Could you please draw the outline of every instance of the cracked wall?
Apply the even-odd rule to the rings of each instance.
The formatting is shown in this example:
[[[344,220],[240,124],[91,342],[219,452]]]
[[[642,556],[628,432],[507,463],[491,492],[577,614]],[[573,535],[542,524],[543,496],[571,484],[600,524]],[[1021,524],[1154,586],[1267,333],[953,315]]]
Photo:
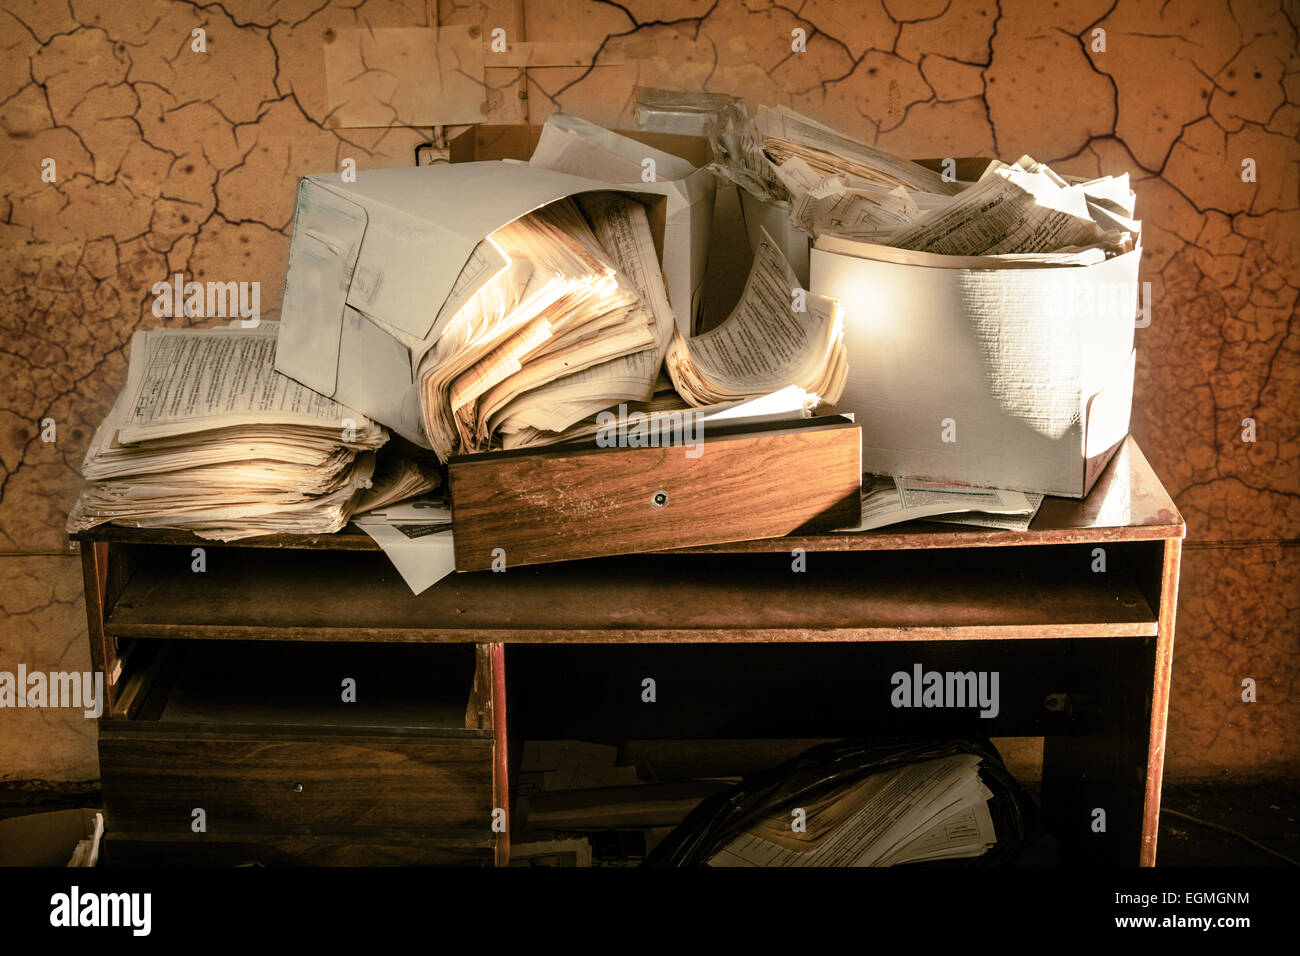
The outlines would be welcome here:
[[[594,41],[601,51],[591,66],[486,70],[492,122],[542,121],[558,106],[610,125],[630,125],[633,87],[706,88],[794,106],[903,155],[1032,155],[1072,174],[1132,171],[1145,225],[1143,279],[1152,283],[1153,324],[1140,331],[1133,431],[1188,520],[1166,768],[1171,777],[1297,767],[1300,511],[1297,293],[1300,289],[1300,65],[1297,3],[884,0],[594,2],[590,0],[451,2],[220,2],[0,1],[0,116],[5,154],[0,192],[0,382],[0,668],[88,669],[78,564],[61,531],[86,442],[124,380],[124,349],[134,329],[154,325],[149,287],[177,271],[200,280],[259,280],[265,316],[278,311],[297,176],[336,168],[348,156],[361,168],[406,164],[429,129],[336,129],[329,120],[321,49],[326,30],[475,23],[536,42]],[[0,781],[36,777],[72,781],[97,776],[93,727],[65,711],[8,711],[0,738]],[[1240,703],[1241,678],[1258,681],[1259,702]],[[791,30],[807,31],[807,52],[791,53]],[[1256,419],[1257,442],[1241,441],[1242,419]],[[195,27],[206,30],[207,53],[189,49]],[[57,422],[57,442],[41,442],[40,422]],[[1242,182],[1242,160],[1256,160],[1256,182]],[[43,159],[55,159],[57,181],[41,181]],[[1105,30],[1106,51],[1092,51],[1093,30]]]

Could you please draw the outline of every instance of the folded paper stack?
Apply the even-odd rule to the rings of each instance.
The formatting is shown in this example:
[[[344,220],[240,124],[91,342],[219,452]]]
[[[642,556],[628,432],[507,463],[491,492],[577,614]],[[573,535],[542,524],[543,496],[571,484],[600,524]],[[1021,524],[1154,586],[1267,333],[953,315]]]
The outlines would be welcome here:
[[[330,533],[343,527],[373,482],[376,452],[388,439],[388,431],[358,413],[309,390],[275,371],[276,323],[264,322],[259,327],[138,331],[133,338],[126,386],[94,435],[82,466],[86,484],[68,519],[69,532],[81,531],[103,523],[190,530],[202,537],[230,540],[268,533]],[[392,477],[396,493],[425,490],[429,484],[400,471]]]

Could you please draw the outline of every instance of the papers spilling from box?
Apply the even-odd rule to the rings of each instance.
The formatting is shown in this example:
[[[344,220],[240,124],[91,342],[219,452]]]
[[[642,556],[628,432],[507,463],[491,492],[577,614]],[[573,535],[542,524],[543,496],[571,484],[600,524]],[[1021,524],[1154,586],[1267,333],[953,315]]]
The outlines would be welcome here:
[[[488,161],[360,172],[354,182],[344,182],[338,174],[305,178],[300,185],[282,315],[282,328],[277,368],[307,386],[367,414],[418,445],[432,447],[421,418],[418,386],[419,362],[463,303],[466,287],[475,278],[462,272],[486,236],[533,211],[567,197],[611,189],[609,183],[516,163]],[[683,325],[689,324],[690,292],[702,282],[703,264],[691,261],[692,231],[702,199],[692,204],[688,185],[670,182],[619,184],[618,191],[642,195],[650,206],[649,222],[663,253],[668,290]],[[707,231],[708,212],[700,212],[701,227]]]

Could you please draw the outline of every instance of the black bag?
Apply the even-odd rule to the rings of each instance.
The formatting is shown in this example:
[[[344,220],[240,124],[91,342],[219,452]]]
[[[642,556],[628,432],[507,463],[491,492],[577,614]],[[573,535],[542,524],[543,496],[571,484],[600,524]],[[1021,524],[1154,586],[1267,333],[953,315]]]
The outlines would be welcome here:
[[[1006,863],[1018,852],[1028,833],[1037,829],[1036,808],[1008,771],[991,742],[986,739],[955,739],[949,740],[899,741],[844,740],[814,747],[785,764],[742,781],[734,787],[705,800],[651,852],[642,865],[676,867],[700,866],[758,820],[781,809],[808,803],[850,782],[901,766],[961,754],[973,754],[982,758],[977,773],[993,795],[989,807],[997,836],[997,844],[978,858],[913,863],[908,866],[986,866]]]

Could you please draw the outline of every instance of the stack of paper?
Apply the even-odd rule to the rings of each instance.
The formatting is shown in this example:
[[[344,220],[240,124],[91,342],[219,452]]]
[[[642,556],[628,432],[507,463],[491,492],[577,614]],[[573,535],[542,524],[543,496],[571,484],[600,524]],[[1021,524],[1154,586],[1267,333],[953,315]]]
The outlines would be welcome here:
[[[357,515],[382,510],[391,505],[424,495],[438,488],[441,482],[441,471],[434,465],[399,452],[390,444],[377,458],[371,485],[362,495],[353,513]]]
[[[619,271],[572,200],[561,200],[508,224],[485,239],[463,271],[452,298],[464,299],[419,364],[422,414],[431,444],[443,460],[456,453],[488,450],[501,433],[531,427],[559,431],[613,401],[649,399],[659,363],[658,342],[667,338],[629,280]],[[644,222],[644,209],[629,199],[593,208],[598,231],[610,227],[607,219]]]
[[[710,866],[889,866],[920,861],[977,857],[995,845],[997,838],[988,802],[993,793],[978,779],[979,756],[964,754],[912,764],[873,775],[834,791],[804,807],[806,829],[794,831],[788,807],[760,821],[710,858]]]
[[[188,529],[203,537],[230,540],[266,533],[328,533],[341,529],[372,482],[376,450],[388,440],[387,431],[356,412],[302,386],[273,369],[278,323],[264,322],[257,328],[145,330],[133,336],[126,386],[93,437],[82,467],[87,483],[67,522],[71,533],[108,522],[143,527]],[[416,483],[407,475],[395,477],[399,492]]]
[[[923,520],[1020,531],[1028,529],[1044,497],[1042,494],[978,487],[949,482],[864,474],[861,493],[861,521],[856,526],[837,530],[847,532],[860,532],[914,520]]]
[[[848,239],[943,257],[980,257],[984,260],[947,264],[964,268],[1029,265],[1087,265],[1133,249],[1142,225],[1133,218],[1134,200],[1127,175],[1082,179],[1062,176],[1026,155],[1009,165],[994,160],[975,184],[956,180],[954,166],[946,175],[871,146],[784,107],[760,108],[746,136],[729,131],[723,162],[714,167],[760,199],[788,203],[791,222],[829,251],[850,251],[827,241]],[[933,261],[906,257],[889,261],[939,266]]]

